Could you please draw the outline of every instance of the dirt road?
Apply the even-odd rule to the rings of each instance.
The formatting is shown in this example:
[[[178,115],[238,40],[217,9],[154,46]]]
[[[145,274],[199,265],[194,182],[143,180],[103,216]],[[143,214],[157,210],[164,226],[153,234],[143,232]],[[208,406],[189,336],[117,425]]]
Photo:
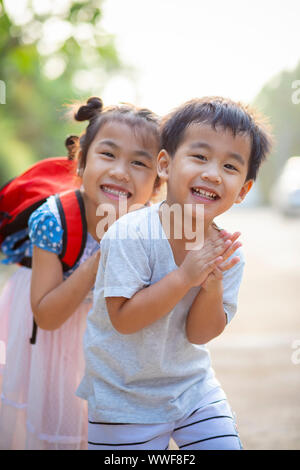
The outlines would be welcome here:
[[[241,439],[245,449],[300,449],[300,218],[294,219],[285,218],[270,209],[237,209],[219,218],[220,225],[229,230],[238,230],[242,232],[243,249],[246,257],[246,265],[240,293],[238,313],[221,337],[216,339],[209,344],[214,369],[228,396],[232,407],[236,414]]]

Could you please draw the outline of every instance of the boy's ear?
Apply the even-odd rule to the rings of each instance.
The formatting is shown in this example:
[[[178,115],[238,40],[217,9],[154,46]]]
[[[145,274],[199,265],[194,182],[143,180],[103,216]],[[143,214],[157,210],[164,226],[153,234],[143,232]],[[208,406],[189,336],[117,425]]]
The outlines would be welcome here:
[[[159,153],[157,159],[157,171],[158,175],[163,182],[168,180],[169,174],[169,170],[170,160],[171,158],[166,150],[162,149]]]
[[[245,197],[252,187],[254,182],[255,181],[251,179],[251,180],[246,181],[242,187],[238,196],[235,202],[236,203],[241,203],[244,199]]]

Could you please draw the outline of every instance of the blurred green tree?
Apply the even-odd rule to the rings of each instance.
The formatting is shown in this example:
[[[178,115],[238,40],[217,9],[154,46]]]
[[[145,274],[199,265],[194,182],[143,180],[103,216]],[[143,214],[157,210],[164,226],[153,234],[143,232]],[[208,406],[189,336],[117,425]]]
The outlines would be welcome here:
[[[291,71],[283,71],[267,83],[263,87],[254,101],[254,105],[270,118],[270,123],[272,126],[275,142],[272,154],[268,160],[262,167],[258,182],[263,194],[265,201],[269,201],[270,191],[274,183],[280,174],[284,164],[288,158],[294,155],[300,155],[300,81],[300,61],[297,66]]]
[[[92,94],[100,94],[109,77],[123,67],[114,43],[114,38],[105,32],[101,25],[102,15],[101,0],[78,1],[72,0],[24,0],[20,2],[16,0],[0,0],[0,81],[1,86],[0,123],[1,144],[0,149],[0,185],[25,169],[36,160],[43,158],[65,154],[64,141],[67,134],[81,132],[84,126],[72,123],[65,119],[65,109],[62,104],[84,99]]]

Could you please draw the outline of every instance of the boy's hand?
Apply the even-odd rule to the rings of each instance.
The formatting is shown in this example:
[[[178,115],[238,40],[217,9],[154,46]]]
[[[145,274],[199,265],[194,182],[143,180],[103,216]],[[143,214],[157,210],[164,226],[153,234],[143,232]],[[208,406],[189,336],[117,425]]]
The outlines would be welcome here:
[[[202,283],[201,287],[206,291],[212,291],[219,288],[222,288],[222,284],[223,274],[222,270],[220,269],[220,265],[214,269],[207,277],[205,281]]]
[[[237,264],[241,259],[237,256],[233,257],[230,261],[226,262],[226,261],[238,248],[242,246],[242,243],[236,242],[237,238],[241,235],[240,232],[236,232],[232,235],[227,233],[228,232],[223,231],[223,235],[227,240],[231,240],[232,243],[226,250],[222,255],[223,261],[210,273],[202,284],[202,288],[208,291],[214,289],[218,287],[218,282],[220,283],[223,278],[223,272],[227,271]]]
[[[208,239],[200,250],[193,250],[188,253],[178,269],[185,283],[188,283],[192,287],[197,286],[203,283],[211,272],[227,258],[223,258],[223,253],[227,253],[232,244],[230,239],[225,240],[223,234],[221,234],[213,239]]]

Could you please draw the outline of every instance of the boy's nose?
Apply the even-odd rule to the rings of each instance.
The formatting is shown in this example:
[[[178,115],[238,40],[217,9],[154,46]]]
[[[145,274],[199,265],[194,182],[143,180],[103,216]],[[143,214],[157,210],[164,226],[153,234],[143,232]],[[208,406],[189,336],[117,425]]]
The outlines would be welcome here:
[[[210,181],[216,184],[220,184],[222,181],[222,179],[217,169],[210,169],[212,170],[207,170],[203,171],[202,175],[201,175],[203,180],[208,181]]]

